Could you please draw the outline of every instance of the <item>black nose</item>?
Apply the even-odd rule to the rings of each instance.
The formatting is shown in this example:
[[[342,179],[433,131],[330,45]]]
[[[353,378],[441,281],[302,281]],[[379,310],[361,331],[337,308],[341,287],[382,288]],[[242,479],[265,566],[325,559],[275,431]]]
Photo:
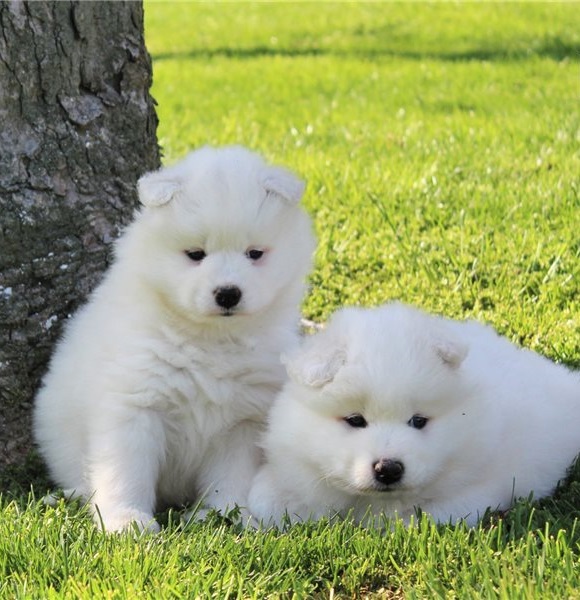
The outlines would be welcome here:
[[[386,485],[392,484],[398,482],[402,477],[404,470],[404,466],[400,461],[392,460],[382,459],[374,463],[373,467],[375,479],[379,482]]]
[[[215,300],[218,305],[223,308],[228,309],[235,307],[239,302],[242,296],[242,292],[238,287],[234,286],[227,286],[225,287],[220,287],[215,289],[213,293],[214,293]]]

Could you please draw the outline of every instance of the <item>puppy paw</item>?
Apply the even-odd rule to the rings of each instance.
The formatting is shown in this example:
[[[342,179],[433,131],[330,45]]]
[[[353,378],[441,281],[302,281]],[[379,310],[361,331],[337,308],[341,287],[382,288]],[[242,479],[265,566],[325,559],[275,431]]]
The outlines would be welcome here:
[[[160,526],[154,518],[152,514],[132,509],[121,510],[107,515],[102,515],[97,508],[95,512],[95,522],[107,532],[118,532],[131,531],[138,534],[145,533],[158,533],[160,530]]]
[[[197,507],[190,509],[184,511],[181,515],[181,521],[183,525],[190,523],[199,523],[203,522],[207,519],[210,514],[215,514],[219,515],[220,513],[213,508],[205,507],[201,507],[197,506]]]
[[[67,502],[84,498],[83,494],[79,492],[75,489],[65,489],[67,490],[56,491],[48,494],[42,498],[42,502],[47,506],[55,507],[62,499]]]

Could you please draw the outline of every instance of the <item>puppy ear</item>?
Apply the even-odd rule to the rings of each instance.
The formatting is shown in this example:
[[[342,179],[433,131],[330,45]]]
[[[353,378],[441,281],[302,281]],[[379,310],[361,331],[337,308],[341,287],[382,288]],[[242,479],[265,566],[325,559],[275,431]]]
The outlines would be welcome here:
[[[155,207],[163,205],[171,201],[178,193],[181,189],[181,184],[177,179],[173,178],[163,169],[146,174],[138,180],[138,190],[140,202],[145,206],[150,207]]]
[[[282,363],[285,364],[289,376],[297,382],[312,387],[321,387],[333,381],[338,372],[346,362],[346,353],[343,349],[338,347],[330,348],[321,348],[317,343],[313,347],[300,351],[296,354],[290,357],[286,356],[282,356]]]
[[[443,363],[456,370],[462,363],[466,357],[469,349],[467,345],[457,340],[440,339],[435,341],[434,348],[436,353]]]
[[[274,193],[289,201],[297,203],[302,198],[305,188],[305,183],[295,175],[282,167],[268,166],[262,172],[260,176],[260,182],[264,189],[268,192]]]

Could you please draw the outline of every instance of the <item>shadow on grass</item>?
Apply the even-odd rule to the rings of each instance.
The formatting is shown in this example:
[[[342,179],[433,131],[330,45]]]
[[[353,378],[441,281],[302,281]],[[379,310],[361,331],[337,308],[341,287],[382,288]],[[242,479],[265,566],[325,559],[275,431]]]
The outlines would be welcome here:
[[[43,495],[46,491],[52,487],[49,479],[47,470],[39,454],[35,451],[29,453],[24,462],[5,466],[0,473],[0,493],[6,498],[13,499],[26,502],[32,489],[38,494]]]
[[[549,58],[559,61],[567,59],[580,60],[580,44],[567,42],[557,37],[545,40],[536,46],[531,40],[514,44],[510,47],[486,47],[457,51],[404,50],[392,48],[353,48],[348,50],[324,48],[313,46],[306,46],[302,48],[282,48],[263,45],[248,47],[231,47],[225,46],[214,48],[195,48],[188,51],[151,54],[154,61],[174,60],[202,60],[214,58],[227,58],[237,60],[249,60],[266,57],[270,58],[277,57],[295,58],[324,56],[357,57],[371,60],[382,58],[399,58],[409,60],[430,60],[446,62],[499,62],[522,61],[534,58]]]

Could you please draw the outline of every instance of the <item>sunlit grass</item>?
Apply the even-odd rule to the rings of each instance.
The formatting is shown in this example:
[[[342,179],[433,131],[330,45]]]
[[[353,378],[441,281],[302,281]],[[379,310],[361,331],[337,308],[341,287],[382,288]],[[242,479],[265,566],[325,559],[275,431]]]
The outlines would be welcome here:
[[[394,297],[454,316],[477,316],[490,321],[509,336],[562,360],[577,362],[578,316],[580,124],[578,69],[580,54],[580,21],[572,5],[548,4],[303,4],[147,6],[150,22],[159,18],[148,39],[155,64],[154,96],[159,100],[160,137],[168,162],[200,144],[242,143],[294,168],[309,181],[305,202],[315,219],[320,242],[317,266],[304,312],[314,319],[324,319],[338,305],[348,303],[375,304]],[[182,26],[168,37],[160,22],[178,17]]]

